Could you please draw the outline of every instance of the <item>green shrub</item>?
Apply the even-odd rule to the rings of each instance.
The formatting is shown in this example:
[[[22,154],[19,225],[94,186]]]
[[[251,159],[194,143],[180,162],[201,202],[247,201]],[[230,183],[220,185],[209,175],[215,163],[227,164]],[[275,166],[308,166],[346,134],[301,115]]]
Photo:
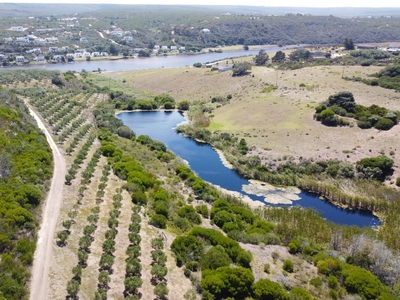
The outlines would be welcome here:
[[[289,296],[289,300],[313,300],[313,299],[308,292],[304,289],[299,287],[294,287],[290,292]]]
[[[216,269],[220,267],[227,266],[228,266],[233,263],[231,259],[228,254],[224,252],[222,247],[222,251],[221,252],[221,247],[213,247],[205,254],[204,254],[200,262],[200,264],[202,268],[202,270],[209,269]]]
[[[317,288],[321,287],[322,285],[322,279],[320,277],[316,277],[310,280],[310,284]]]
[[[391,119],[385,118],[381,118],[374,126],[375,128],[379,130],[390,130],[395,124]]]
[[[287,260],[284,261],[283,266],[283,270],[288,271],[286,272],[293,273],[294,271],[294,265],[292,261],[287,259]]]
[[[254,284],[253,285],[253,290],[254,298],[257,300],[273,299],[276,300],[283,300],[287,299],[287,297],[286,293],[283,289],[278,283],[271,281],[267,279],[260,279],[259,281]]]
[[[344,277],[344,284],[346,288],[349,293],[355,293],[360,295],[364,299],[377,299],[380,295],[383,290],[383,286],[381,282],[370,272],[360,267],[350,265],[346,265],[343,269],[342,273]]]
[[[158,214],[156,214],[152,216],[149,223],[154,226],[158,228],[165,229],[167,224],[167,219],[164,215]]]

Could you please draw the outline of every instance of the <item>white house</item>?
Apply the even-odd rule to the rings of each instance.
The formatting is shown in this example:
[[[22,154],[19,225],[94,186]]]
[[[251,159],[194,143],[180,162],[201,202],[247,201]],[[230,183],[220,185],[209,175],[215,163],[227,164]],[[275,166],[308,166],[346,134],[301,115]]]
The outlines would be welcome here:
[[[0,54],[0,60],[3,60],[6,56],[4,54]]]
[[[24,63],[25,61],[25,60],[24,56],[16,56],[15,61],[18,62]]]
[[[101,52],[101,56],[107,57],[110,55],[106,52]]]
[[[184,46],[180,46],[182,47],[179,47],[180,52],[181,51],[185,51],[186,50]]]
[[[170,47],[171,51],[177,50],[177,46],[172,46]]]
[[[168,50],[168,46],[165,45],[161,47],[161,50]]]
[[[61,51],[68,51],[69,50],[69,46],[63,46],[61,49]]]
[[[78,52],[76,53],[75,53],[74,57],[77,58],[82,58],[82,53]]]
[[[200,31],[205,34],[210,34],[210,30],[206,28],[205,28]]]
[[[98,52],[93,52],[92,55],[94,57],[99,57],[100,55],[100,53]]]
[[[53,61],[54,60],[59,62],[63,60],[63,56],[61,55],[54,55],[53,57]]]
[[[65,38],[68,39],[72,39],[73,38],[73,34],[70,32],[65,32],[64,35]]]
[[[34,60],[37,62],[45,62],[45,59],[43,55],[39,56],[37,56]]]
[[[24,31],[24,27],[22,26],[14,26],[9,29],[11,31]]]
[[[16,40],[17,43],[29,43],[29,38],[23,37],[18,37]]]
[[[50,43],[58,43],[59,41],[57,37],[49,37],[51,38],[46,38],[47,42]]]
[[[76,56],[72,53],[67,53],[66,56],[68,58],[73,58]]]
[[[123,39],[128,43],[132,43],[133,41],[133,40],[132,36],[128,36]]]
[[[46,44],[47,42],[47,40],[40,38],[36,39],[34,41],[35,44]]]
[[[4,38],[6,44],[7,43],[12,43],[13,42],[13,38],[9,37],[8,38]]]
[[[88,43],[88,41],[85,37],[81,37],[80,39],[80,43]]]
[[[155,45],[153,49],[155,50],[159,50],[160,48],[160,46],[159,45]]]
[[[89,52],[85,52],[81,55],[84,57],[91,57],[91,53]]]
[[[57,47],[49,47],[49,52],[51,53],[55,53],[59,52],[59,48]]]

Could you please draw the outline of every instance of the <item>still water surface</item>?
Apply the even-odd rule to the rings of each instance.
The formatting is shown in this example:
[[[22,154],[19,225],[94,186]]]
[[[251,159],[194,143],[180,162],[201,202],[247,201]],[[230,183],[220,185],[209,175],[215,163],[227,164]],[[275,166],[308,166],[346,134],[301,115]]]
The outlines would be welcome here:
[[[249,185],[249,181],[240,176],[237,172],[226,167],[222,163],[218,154],[214,151],[210,145],[198,142],[177,133],[174,129],[176,125],[185,121],[184,116],[179,112],[152,111],[150,112],[123,112],[117,116],[138,135],[147,135],[154,139],[159,140],[166,144],[170,150],[188,162],[192,170],[200,177],[204,180],[231,191],[239,192],[255,201],[264,201],[264,197],[244,192],[242,187]],[[303,192],[298,195],[301,199],[294,201],[292,205],[298,205],[307,208],[314,208],[325,218],[330,221],[338,224],[355,225],[362,227],[379,225],[379,219],[374,216],[370,213],[361,211],[353,211],[337,207],[326,201],[322,201],[315,195]],[[270,193],[281,193],[278,189]],[[278,206],[286,206],[281,204]]]
[[[84,69],[89,72],[100,69],[107,71],[136,70],[142,69],[163,68],[176,67],[191,66],[195,63],[205,63],[230,58],[258,54],[259,50],[239,50],[237,51],[228,51],[220,53],[210,53],[187,55],[183,54],[179,55],[144,57],[115,60],[87,61],[81,61],[70,64],[71,63],[67,63],[27,65],[18,67],[12,67],[0,68],[1,69],[9,70],[20,69],[43,69],[47,70],[72,71],[80,72]],[[267,52],[274,52],[280,50],[295,47],[293,46],[286,46],[285,48],[279,47],[269,47],[264,50]],[[228,63],[232,61],[228,59]]]

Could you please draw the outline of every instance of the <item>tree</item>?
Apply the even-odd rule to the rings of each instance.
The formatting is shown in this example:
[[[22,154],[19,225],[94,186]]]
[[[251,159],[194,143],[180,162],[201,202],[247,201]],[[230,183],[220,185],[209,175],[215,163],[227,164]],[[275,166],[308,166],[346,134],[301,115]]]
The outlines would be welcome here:
[[[118,51],[117,47],[113,44],[111,44],[109,48],[109,51],[111,55],[118,55]]]
[[[162,284],[157,284],[155,288],[154,289],[154,294],[161,299],[165,299],[169,292],[169,291],[166,284],[164,283],[160,283]]]
[[[151,254],[152,258],[155,263],[160,265],[164,265],[167,260],[167,256],[166,255],[163,251],[159,250],[154,250],[150,252],[152,253]]]
[[[274,300],[286,300],[286,294],[282,287],[277,283],[271,281],[267,279],[260,279],[259,281],[254,284],[253,283],[254,298],[257,300],[273,299]]]
[[[266,64],[269,58],[268,54],[264,51],[266,50],[261,49],[258,54],[258,56],[257,54],[253,60],[256,66],[262,66]]]
[[[59,239],[58,244],[60,246],[64,246],[66,244],[66,240],[67,240],[69,236],[68,232],[67,232],[63,230],[64,231],[59,231],[57,234],[57,238]]]
[[[152,267],[151,271],[151,275],[153,275],[157,280],[158,281],[163,281],[168,272],[168,269],[164,266],[158,264],[154,264]]]
[[[142,283],[142,279],[136,276],[130,276],[132,277],[127,277],[124,281],[125,289],[128,293],[133,294],[135,294],[136,293],[138,288],[140,288],[143,282]]]
[[[75,278],[78,282],[79,281],[82,275],[82,267],[79,265],[75,266],[72,270],[73,276],[74,274],[74,280]]]
[[[150,55],[150,53],[142,49],[142,50],[139,51],[138,56],[141,57],[149,57]]]
[[[151,244],[153,249],[158,250],[162,250],[164,247],[164,243],[162,238],[155,238],[151,240]]]
[[[83,266],[86,266],[86,264],[88,257],[88,253],[85,251],[78,251],[78,263]]]
[[[79,282],[74,279],[71,279],[67,284],[67,290],[68,294],[71,298],[75,298],[77,295],[79,291],[80,286]]]
[[[345,50],[354,50],[355,48],[353,40],[349,38],[345,38],[344,42],[343,43],[343,44],[345,48]]]
[[[115,250],[115,241],[113,240],[107,240],[103,243],[102,248],[104,253],[112,254]]]
[[[308,60],[311,56],[311,52],[305,49],[298,49],[294,51],[289,55],[289,59],[292,61],[297,61]]]
[[[141,236],[137,233],[129,233],[128,236],[129,240],[132,245],[139,245],[141,241]]]
[[[167,224],[167,219],[164,215],[158,214],[156,214],[152,216],[149,223],[150,224],[158,228],[165,229]]]
[[[125,48],[122,52],[123,57],[125,58],[129,56],[129,51],[126,49]]]
[[[136,258],[131,257],[127,259],[126,264],[126,275],[129,276],[135,276],[135,275],[139,276],[142,269],[142,267],[140,261]]]
[[[189,108],[189,102],[187,101],[183,101],[178,104],[178,109],[181,110],[188,110]]]
[[[100,260],[99,264],[101,269],[104,270],[110,270],[114,263],[114,257],[112,255],[105,253],[103,253]]]
[[[233,72],[232,76],[242,76],[248,74],[249,71],[251,71],[251,64],[248,62],[242,62],[234,64],[233,68]]]
[[[98,276],[98,281],[100,286],[106,288],[108,287],[108,283],[112,280],[111,279],[107,271],[100,271],[100,272]]]
[[[272,59],[272,62],[281,62],[285,60],[286,56],[286,54],[285,53],[281,51],[277,51],[275,55]]]
[[[79,245],[81,249],[86,250],[84,251],[89,252],[89,247],[90,247],[92,242],[90,238],[91,237],[84,235],[86,236],[81,237],[79,241]]]
[[[353,94],[350,92],[344,91],[333,95],[329,96],[328,101],[328,106],[332,106],[335,105],[339,106],[343,108],[348,112],[354,112],[354,109],[356,106],[355,100]]]
[[[380,155],[380,156],[370,158],[366,158],[362,159],[356,163],[356,167],[359,172],[363,172],[364,173],[369,169],[373,169],[377,168],[381,171],[382,177],[378,178],[379,177],[374,177],[377,179],[384,179],[384,176],[391,174],[394,161],[388,157],[384,155]]]
[[[234,262],[232,260],[227,253],[220,250],[219,246],[217,247],[213,247],[205,254],[203,256],[200,262],[201,268],[202,266],[202,270],[209,269],[216,269],[220,267],[227,266],[228,266]]]
[[[249,46],[248,45],[244,45],[243,48],[243,50],[248,51],[249,50]]]

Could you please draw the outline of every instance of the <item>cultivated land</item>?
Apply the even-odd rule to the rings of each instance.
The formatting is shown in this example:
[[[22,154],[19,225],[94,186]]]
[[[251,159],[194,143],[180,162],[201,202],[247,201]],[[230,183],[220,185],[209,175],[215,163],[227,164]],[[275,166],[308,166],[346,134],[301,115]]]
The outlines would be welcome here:
[[[272,161],[287,156],[321,159],[336,158],[354,163],[364,157],[376,156],[382,153],[389,155],[391,150],[395,153],[391,158],[395,160],[395,172],[393,179],[400,174],[400,160],[396,138],[400,132],[399,125],[388,131],[379,131],[375,129],[359,129],[354,120],[350,121],[355,125],[348,127],[326,127],[312,118],[318,103],[324,101],[331,95],[341,91],[349,91],[353,93],[357,103],[367,106],[375,104],[394,110],[400,110],[400,95],[393,90],[384,89],[342,79],[342,74],[348,77],[359,76],[364,78],[379,71],[382,67],[340,66],[321,66],[285,71],[264,67],[253,67],[251,75],[240,77],[232,77],[230,71],[220,73],[204,68],[184,68],[147,70],[127,72],[105,72],[101,76],[114,79],[113,83],[125,89],[132,85],[137,96],[138,90],[147,95],[166,93],[171,94],[177,102],[185,100],[190,102],[199,101],[211,102],[211,97],[233,95],[229,104],[215,108],[211,115],[210,130],[220,130],[234,134],[239,137],[245,137],[249,145],[254,146],[252,153],[262,156],[266,161]],[[278,84],[277,91],[266,93],[262,91],[266,86]],[[230,59],[220,64],[231,63]],[[300,87],[303,82],[306,86]]]

